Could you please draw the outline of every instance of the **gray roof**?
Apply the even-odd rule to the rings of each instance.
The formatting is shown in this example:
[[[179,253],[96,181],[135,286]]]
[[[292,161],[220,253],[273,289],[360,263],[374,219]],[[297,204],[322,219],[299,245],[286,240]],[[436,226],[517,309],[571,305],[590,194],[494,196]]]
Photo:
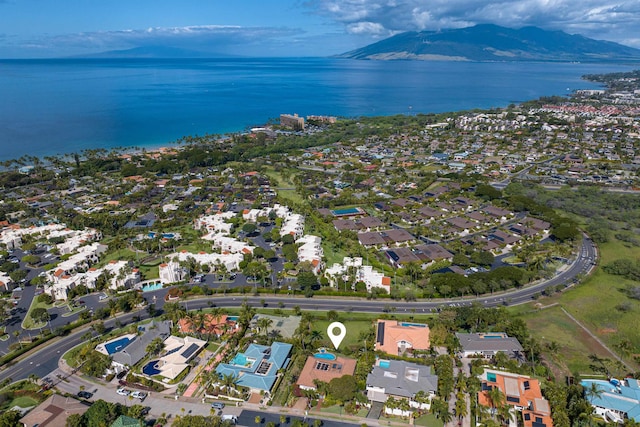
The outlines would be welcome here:
[[[147,354],[146,348],[153,339],[160,337],[163,341],[170,336],[171,330],[171,321],[165,321],[161,322],[152,322],[146,325],[140,327],[137,329],[143,333],[138,336],[128,345],[122,350],[112,355],[113,361],[124,365],[133,366],[145,357]]]
[[[516,357],[523,352],[523,348],[516,338],[510,337],[506,334],[501,332],[495,333],[455,333],[464,352],[471,353],[481,353],[491,355],[497,352],[504,352],[512,357]]]
[[[379,360],[373,370],[367,377],[367,386],[379,387],[384,389],[387,396],[391,395],[412,398],[418,391],[431,392],[437,392],[438,376],[431,374],[431,367],[402,361],[392,360]]]

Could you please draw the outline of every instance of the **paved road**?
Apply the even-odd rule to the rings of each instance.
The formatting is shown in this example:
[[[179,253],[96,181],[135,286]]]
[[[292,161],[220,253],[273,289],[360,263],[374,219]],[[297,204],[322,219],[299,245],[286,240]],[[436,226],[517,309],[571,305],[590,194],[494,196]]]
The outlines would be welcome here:
[[[282,295],[274,296],[215,296],[188,301],[188,310],[195,310],[214,306],[223,307],[239,307],[245,302],[256,307],[261,305],[263,300],[267,307],[292,309],[296,306],[303,310],[309,310],[376,313],[385,312],[410,313],[425,313],[436,312],[440,308],[448,306],[457,307],[479,303],[486,307],[493,307],[503,305],[516,305],[531,301],[534,295],[551,286],[571,286],[577,281],[579,276],[588,273],[595,264],[597,253],[596,245],[585,235],[582,242],[582,247],[577,257],[571,265],[552,279],[523,288],[488,296],[459,299],[438,299],[412,302],[381,300],[308,298]],[[68,336],[57,339],[11,366],[5,368],[0,374],[0,382],[10,377],[14,380],[22,379],[34,374],[41,378],[56,370],[60,355],[82,342],[81,336],[88,330],[84,329]],[[114,328],[116,320],[123,324],[130,323],[135,315],[143,319],[149,317],[146,310],[142,309],[105,320],[105,327]],[[156,308],[161,309],[164,304],[163,298],[167,289],[144,293],[149,302],[155,302]]]

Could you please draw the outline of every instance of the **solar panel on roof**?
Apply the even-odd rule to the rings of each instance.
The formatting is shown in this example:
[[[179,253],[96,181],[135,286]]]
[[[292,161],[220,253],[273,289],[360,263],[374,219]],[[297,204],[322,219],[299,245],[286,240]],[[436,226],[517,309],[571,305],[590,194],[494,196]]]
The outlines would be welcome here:
[[[380,322],[378,323],[377,338],[377,343],[381,344],[379,345],[384,345],[384,338],[385,322]]]
[[[194,353],[198,348],[198,345],[192,343],[185,351],[181,353],[181,356],[185,358],[185,359],[189,359]]]

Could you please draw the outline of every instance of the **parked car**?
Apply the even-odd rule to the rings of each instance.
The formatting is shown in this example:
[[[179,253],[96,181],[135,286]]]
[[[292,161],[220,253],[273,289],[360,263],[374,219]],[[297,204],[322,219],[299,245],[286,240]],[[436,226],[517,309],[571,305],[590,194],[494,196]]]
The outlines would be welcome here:
[[[223,415],[221,418],[222,422],[227,421],[235,425],[236,423],[237,425],[237,417],[234,415]]]
[[[131,397],[140,399],[141,401],[145,399],[147,397],[147,393],[140,391],[134,391],[131,393]]]
[[[84,399],[90,399],[93,395],[93,394],[87,391],[81,391],[77,393],[77,395],[78,397]]]
[[[128,371],[126,370],[119,372],[116,376],[117,379],[119,380],[123,378],[127,375]]]
[[[214,402],[211,404],[211,408],[221,410],[225,407],[225,404],[221,402]]]
[[[129,396],[130,392],[130,391],[123,388],[118,388],[116,392],[118,395],[125,396]]]

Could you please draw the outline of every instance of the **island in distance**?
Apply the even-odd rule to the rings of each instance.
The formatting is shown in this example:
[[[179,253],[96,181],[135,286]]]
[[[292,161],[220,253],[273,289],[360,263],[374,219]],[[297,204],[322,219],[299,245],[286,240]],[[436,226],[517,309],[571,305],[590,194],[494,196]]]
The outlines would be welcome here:
[[[573,35],[560,31],[548,31],[535,27],[526,27],[519,29],[513,29],[490,24],[483,24],[470,27],[437,31],[405,32],[355,50],[336,56],[341,58],[379,60],[396,60],[400,59],[421,60],[496,61],[550,61],[573,62],[640,62],[640,50],[612,42],[596,40],[579,35]]]

